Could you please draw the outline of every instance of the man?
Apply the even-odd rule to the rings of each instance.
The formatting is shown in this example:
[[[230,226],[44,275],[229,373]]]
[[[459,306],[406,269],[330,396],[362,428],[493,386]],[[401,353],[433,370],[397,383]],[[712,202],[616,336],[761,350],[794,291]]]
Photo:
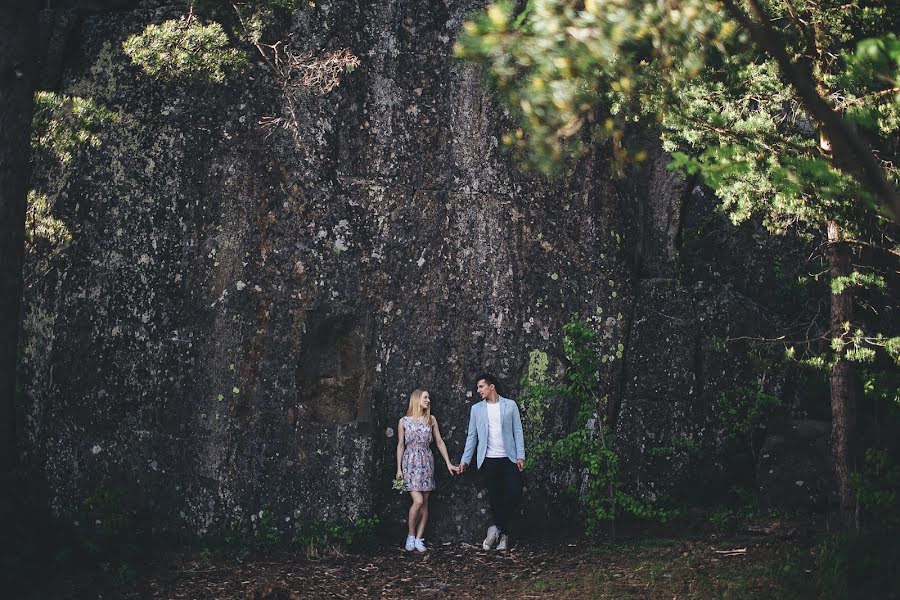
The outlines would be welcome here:
[[[509,521],[522,496],[521,472],[524,468],[525,451],[523,434],[519,410],[515,402],[499,395],[496,380],[492,375],[485,373],[477,377],[477,391],[482,400],[471,407],[466,443],[459,467],[460,474],[468,467],[477,448],[477,467],[483,475],[495,523],[489,527],[483,545],[484,550],[490,550],[496,543],[497,550],[507,550]]]

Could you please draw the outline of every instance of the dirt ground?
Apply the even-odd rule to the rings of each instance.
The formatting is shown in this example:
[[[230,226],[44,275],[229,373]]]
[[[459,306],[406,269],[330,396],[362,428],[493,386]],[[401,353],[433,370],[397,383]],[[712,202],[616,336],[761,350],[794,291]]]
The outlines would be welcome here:
[[[331,554],[321,557],[286,555],[248,560],[171,556],[150,568],[137,582],[123,588],[98,590],[86,582],[69,585],[57,598],[184,599],[248,599],[285,600],[329,598],[344,599],[372,598],[463,599],[498,598],[609,599],[790,598],[814,597],[802,582],[809,580],[813,535],[806,529],[776,524],[757,526],[732,535],[710,534],[688,538],[641,538],[597,545],[559,543],[551,544],[522,544],[504,552],[482,550],[480,545],[457,543],[433,547],[427,553],[405,552],[399,547],[381,547],[362,553]]]

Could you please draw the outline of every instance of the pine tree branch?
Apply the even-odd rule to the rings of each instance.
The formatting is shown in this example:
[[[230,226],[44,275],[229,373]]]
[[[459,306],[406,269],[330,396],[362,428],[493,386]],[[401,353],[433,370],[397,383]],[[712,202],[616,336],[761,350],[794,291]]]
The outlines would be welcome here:
[[[749,15],[733,0],[722,0],[727,12],[745,28],[753,41],[776,61],[786,82],[793,87],[809,114],[818,121],[827,134],[840,158],[859,179],[863,186],[877,198],[893,220],[900,218],[900,196],[889,181],[872,149],[828,103],[819,93],[813,76],[790,58],[784,42],[776,31],[771,27],[767,13],[758,0],[747,0],[755,19]]]
[[[843,110],[850,106],[866,102],[870,99],[880,97],[886,95],[900,93],[900,87],[894,87],[881,90],[855,98],[838,103],[835,107],[836,110]]]

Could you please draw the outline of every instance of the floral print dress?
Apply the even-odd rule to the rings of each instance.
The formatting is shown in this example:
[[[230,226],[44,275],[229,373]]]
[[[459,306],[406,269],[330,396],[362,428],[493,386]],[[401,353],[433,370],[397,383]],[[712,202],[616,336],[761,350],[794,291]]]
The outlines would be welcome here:
[[[431,491],[435,489],[434,476],[434,461],[430,446],[432,439],[432,433],[430,423],[404,415],[403,420],[405,434],[405,446],[401,463],[401,468],[407,491]]]

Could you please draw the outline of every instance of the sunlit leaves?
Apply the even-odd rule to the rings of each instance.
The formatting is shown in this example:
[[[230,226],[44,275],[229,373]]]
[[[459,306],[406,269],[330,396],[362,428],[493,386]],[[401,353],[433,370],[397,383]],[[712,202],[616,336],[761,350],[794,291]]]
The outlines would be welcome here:
[[[46,242],[52,246],[59,246],[71,242],[71,233],[63,221],[57,218],[52,214],[49,201],[46,195],[32,190],[28,192],[25,233],[27,245],[32,248],[42,242]]]
[[[182,78],[192,78],[214,82],[223,82],[229,72],[240,72],[249,64],[244,53],[229,46],[228,39],[221,25],[214,22],[205,25],[192,15],[147,26],[141,34],[134,35],[125,40],[123,47],[126,54],[151,77],[167,81]]]
[[[842,83],[847,91],[846,97],[842,98],[840,106],[845,109],[848,117],[856,123],[884,135],[889,135],[900,129],[900,41],[895,34],[891,33],[881,37],[864,39],[857,44],[855,53],[844,53],[848,68],[842,79]]]
[[[869,287],[885,290],[887,286],[884,278],[878,275],[854,271],[847,276],[834,277],[831,281],[831,290],[832,294],[840,294],[850,286]]]
[[[858,68],[867,69],[876,77],[889,84],[900,85],[900,40],[895,33],[889,33],[881,37],[865,39],[859,42],[857,46],[854,63]]]
[[[577,156],[592,144],[608,142],[608,150],[617,164],[635,160],[641,149],[631,147],[624,133],[628,123],[641,122],[659,126],[666,151],[683,153],[673,164],[701,177],[723,201],[723,207],[737,223],[757,214],[776,233],[797,225],[813,230],[832,218],[854,231],[854,221],[875,203],[855,178],[846,174],[818,144],[818,125],[806,114],[793,88],[785,84],[776,63],[751,43],[716,0],[686,0],[671,4],[642,0],[532,0],[522,14],[514,15],[510,3],[499,3],[481,17],[467,23],[456,47],[457,55],[486,65],[489,78],[518,118],[519,130],[502,138],[545,171],[554,171],[566,157]],[[793,10],[811,11],[825,71],[816,69],[837,107],[888,137],[900,129],[900,105],[873,80],[894,68],[895,37],[889,35],[860,45],[855,65],[870,64],[867,81],[862,74],[839,76],[849,63],[841,58],[854,35],[850,27],[870,33],[886,26],[885,12],[876,6],[853,12],[835,4],[811,5],[800,1]],[[807,62],[809,24],[789,19],[790,8],[782,1],[765,3],[776,16],[794,59]],[[896,167],[885,159],[883,166],[889,178],[900,179]]]
[[[601,125],[592,129],[596,137],[613,140],[615,157],[622,162],[637,155],[618,142],[626,122],[656,116],[641,107],[648,99],[675,89],[679,79],[695,77],[711,55],[719,55],[736,29],[715,10],[706,3],[696,0],[684,2],[680,11],[670,11],[661,3],[632,0],[594,0],[590,2],[532,0],[522,14],[514,16],[510,2],[494,3],[484,15],[466,24],[456,46],[456,55],[486,64],[491,81],[517,115],[526,135],[506,138],[508,144],[527,153],[529,160],[546,171],[553,171],[564,156],[579,155],[592,140],[581,134],[586,126]],[[672,52],[673,46],[685,51],[676,62]]]
[[[32,136],[31,143],[34,150],[48,151],[59,161],[65,163],[71,159],[73,150],[80,145],[95,147],[100,144],[99,130],[105,125],[118,121],[119,116],[105,107],[88,98],[59,94],[52,92],[39,91],[35,95],[35,106],[32,124]]]

